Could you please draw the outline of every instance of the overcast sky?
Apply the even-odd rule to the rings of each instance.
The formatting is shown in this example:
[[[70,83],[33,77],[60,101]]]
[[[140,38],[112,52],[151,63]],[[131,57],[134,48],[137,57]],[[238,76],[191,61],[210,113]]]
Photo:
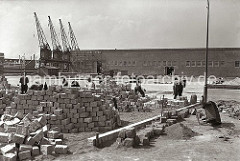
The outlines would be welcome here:
[[[6,58],[17,58],[19,54],[25,53],[29,57],[34,53],[39,55],[39,50],[35,22],[32,12],[37,12],[39,20],[51,47],[51,42],[47,15],[51,17],[60,39],[59,23],[57,19],[61,18],[65,28],[68,32],[67,22],[70,22],[77,38],[80,49],[106,49],[159,48],[194,48],[205,47],[206,31],[206,0],[20,0],[0,0],[0,52],[4,52]],[[210,47],[240,47],[240,0],[210,0],[211,4],[210,19]]]

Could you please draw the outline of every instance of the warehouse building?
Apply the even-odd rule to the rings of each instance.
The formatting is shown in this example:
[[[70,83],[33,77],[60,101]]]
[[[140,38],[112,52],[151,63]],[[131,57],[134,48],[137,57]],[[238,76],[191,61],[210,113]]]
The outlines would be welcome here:
[[[189,49],[130,49],[98,50],[82,50],[78,52],[73,53],[72,59],[75,64],[76,71],[83,73],[91,73],[102,72],[107,74],[120,72],[123,74],[132,75],[130,74],[141,75],[169,75],[174,74],[179,75],[196,76],[203,75],[205,70],[205,48],[195,48]],[[209,48],[209,60],[208,64],[209,70],[209,75],[214,75],[218,77],[233,77],[240,76],[240,48]]]

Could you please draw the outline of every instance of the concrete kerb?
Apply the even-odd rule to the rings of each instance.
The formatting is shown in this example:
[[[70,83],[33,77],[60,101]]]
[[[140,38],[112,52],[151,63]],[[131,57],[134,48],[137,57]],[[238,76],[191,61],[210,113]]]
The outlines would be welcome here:
[[[159,119],[160,117],[160,115],[156,115],[158,116],[155,116],[151,118],[135,123],[121,128],[110,131],[107,132],[99,135],[99,140],[100,144],[107,141],[110,141],[118,137],[119,132],[124,129],[131,128],[133,127],[137,129],[142,127],[150,123],[155,120]],[[96,136],[95,136],[88,138],[88,141],[90,145],[94,145],[94,143],[96,140]]]
[[[177,109],[176,111],[177,113],[183,111],[183,110],[187,110],[193,108],[195,108],[201,105],[201,103],[195,103],[197,104],[193,104],[182,108]]]
[[[158,115],[153,117],[136,123],[129,125],[128,126],[117,129],[110,131],[109,131],[105,133],[99,134],[98,139],[99,137],[99,144],[102,144],[103,142],[110,141],[117,138],[119,133],[121,130],[134,127],[136,129],[143,127],[155,120],[160,119],[160,114]],[[175,110],[178,112],[182,112],[180,111],[187,110],[192,108],[196,108],[196,107],[201,105],[201,103],[197,103],[195,104],[191,105]],[[94,146],[94,142],[96,142],[96,136],[95,136],[88,138],[88,142],[89,144]]]

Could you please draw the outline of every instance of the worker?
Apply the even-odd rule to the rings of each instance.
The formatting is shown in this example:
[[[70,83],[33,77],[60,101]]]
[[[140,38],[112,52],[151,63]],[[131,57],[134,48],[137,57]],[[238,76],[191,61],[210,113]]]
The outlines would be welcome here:
[[[135,93],[137,96],[138,92],[143,96],[141,97],[145,97],[145,93],[141,86],[138,82],[139,81],[136,82]]]
[[[68,82],[64,77],[62,83],[64,87],[67,87],[68,86]]]
[[[115,109],[118,110],[117,101],[116,97],[114,96],[112,99]]]
[[[19,83],[20,81],[21,87],[21,94],[25,94],[27,92],[28,88],[29,79],[28,78],[26,75],[26,72],[23,73],[25,74],[21,77]]]
[[[87,79],[87,82],[86,87],[89,89],[95,89],[95,84],[90,77]]]
[[[186,86],[187,80],[188,79],[184,76],[182,80],[183,84],[183,88],[187,87]]]
[[[179,81],[178,78],[175,78],[174,81],[173,89],[174,99],[178,98],[176,97],[178,96],[182,96],[183,88],[183,83],[180,79]]]
[[[77,81],[73,81],[71,84],[71,87],[80,87],[79,83]]]
[[[44,90],[48,90],[48,87],[46,81],[44,85]]]

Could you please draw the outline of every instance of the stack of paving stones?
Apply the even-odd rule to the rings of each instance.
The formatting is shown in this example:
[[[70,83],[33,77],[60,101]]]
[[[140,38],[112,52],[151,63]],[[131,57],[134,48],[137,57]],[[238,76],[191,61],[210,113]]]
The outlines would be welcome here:
[[[189,103],[187,97],[180,96],[178,99],[168,100],[168,106],[170,106],[172,108],[179,109],[177,108],[182,108],[188,105],[189,105]]]
[[[36,156],[41,154],[45,155],[58,154],[67,154],[68,150],[68,146],[63,144],[63,134],[58,131],[54,130],[49,131],[49,127],[47,124],[47,120],[45,115],[39,115],[39,117],[35,117],[31,114],[27,114],[23,119],[17,117],[17,115],[13,116],[4,114],[1,118],[0,125],[0,154],[0,160],[14,161],[17,160],[29,160]]]
[[[114,82],[109,82],[107,83],[103,83],[101,86],[101,92],[105,94],[104,95],[105,97],[110,99],[114,96],[117,100],[117,104],[119,112],[120,111],[129,112],[134,111],[145,112],[150,111],[151,107],[149,105],[150,103],[145,105],[145,103],[149,102],[151,100],[150,97],[146,96],[147,97],[140,97],[140,95],[136,95],[134,90],[131,89],[131,84],[123,85],[124,84],[118,85]]]
[[[97,131],[108,131],[114,129],[116,125],[118,114],[113,108],[112,100],[107,98],[103,93],[99,93],[87,90],[64,88],[60,86],[52,86],[46,91],[34,91],[30,90],[25,94],[20,94],[14,97],[14,102],[11,103],[12,106],[6,107],[5,114],[9,114],[13,115],[17,114],[19,118],[22,118],[29,113],[33,114],[35,116],[42,113],[46,115],[47,123],[51,129],[55,129],[59,130],[64,133]]]

